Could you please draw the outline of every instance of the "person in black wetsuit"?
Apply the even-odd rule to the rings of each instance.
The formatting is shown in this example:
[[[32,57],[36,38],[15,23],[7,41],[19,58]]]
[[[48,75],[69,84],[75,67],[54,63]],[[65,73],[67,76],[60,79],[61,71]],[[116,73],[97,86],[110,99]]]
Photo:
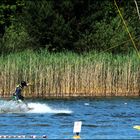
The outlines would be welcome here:
[[[18,85],[17,86],[15,92],[13,94],[13,99],[15,100],[19,100],[23,101],[24,99],[23,95],[22,97],[22,92],[23,88],[29,85],[30,84],[28,84],[24,81],[20,81],[22,82]]]

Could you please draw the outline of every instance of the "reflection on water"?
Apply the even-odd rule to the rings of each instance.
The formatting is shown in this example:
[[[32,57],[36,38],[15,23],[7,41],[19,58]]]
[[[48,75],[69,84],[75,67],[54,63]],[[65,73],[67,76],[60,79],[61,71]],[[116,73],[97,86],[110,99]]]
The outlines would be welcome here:
[[[82,125],[81,136],[82,139],[136,139],[140,139],[140,132],[132,127],[136,125],[140,125],[140,98],[98,98],[96,99],[87,99],[69,100],[63,101],[65,100],[56,100],[50,101],[52,100],[31,101],[27,101],[29,106],[33,108],[33,110],[27,110],[25,106],[16,104],[10,101],[6,101],[2,100],[0,102],[0,112],[1,110],[0,119],[0,135],[37,135],[35,136],[47,135],[51,139],[71,139],[73,136],[73,129],[74,121],[82,121]]]

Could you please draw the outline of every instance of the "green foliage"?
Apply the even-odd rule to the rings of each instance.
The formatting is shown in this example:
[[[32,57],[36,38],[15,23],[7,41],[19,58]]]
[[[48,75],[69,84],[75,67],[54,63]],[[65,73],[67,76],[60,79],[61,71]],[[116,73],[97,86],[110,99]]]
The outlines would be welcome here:
[[[53,34],[50,30],[54,19],[54,12],[52,8],[52,2],[50,1],[27,1],[24,15],[25,15],[22,20],[25,25],[25,26],[28,31],[29,35],[31,39],[31,42],[30,42],[33,46],[34,48],[32,49],[38,49],[38,46],[42,47],[51,46],[50,41],[52,38]]]
[[[128,43],[122,44],[121,43],[129,39],[129,37],[125,29],[122,25],[123,24],[120,18],[118,17],[114,18],[113,18],[110,23],[108,23],[104,20],[95,23],[94,28],[91,32],[87,31],[87,32],[82,34],[79,40],[76,45],[78,45],[77,48],[82,49],[79,51],[86,51],[97,50],[101,51],[106,50],[110,48],[114,48],[113,51],[114,52],[123,52],[128,51]],[[108,51],[112,51],[111,49]],[[129,42],[130,44],[130,41]],[[82,50],[83,49],[85,50]]]
[[[18,15],[22,13],[22,9],[24,6],[24,0],[11,0],[13,1],[9,0],[1,0],[0,3],[0,36],[3,36],[5,32],[6,28],[8,28],[13,22],[17,20],[17,15],[20,16]]]
[[[72,51],[80,53],[87,52],[94,50],[103,51],[109,50],[108,51],[115,53],[129,52],[132,48],[132,43],[125,28],[123,23],[114,4],[114,1],[104,0],[105,1],[83,0],[57,0],[57,2],[54,0],[49,1],[45,0],[32,0],[28,1],[22,0],[1,0],[0,3],[0,49],[3,53],[13,51],[19,51],[23,49],[21,48],[37,50],[45,48],[52,52]],[[122,1],[121,3],[117,1],[119,7],[125,20],[137,46],[139,45],[140,29],[139,22],[135,5],[133,1],[126,2]]]
[[[8,28],[7,29],[5,32],[4,36],[3,37],[2,44],[3,44],[1,48],[2,50],[0,51],[4,52],[5,51],[7,53],[11,52],[15,52],[22,51],[28,47],[25,47],[30,45],[28,43],[29,39],[28,34],[25,29],[23,25],[21,24],[15,24],[17,25],[12,25]]]

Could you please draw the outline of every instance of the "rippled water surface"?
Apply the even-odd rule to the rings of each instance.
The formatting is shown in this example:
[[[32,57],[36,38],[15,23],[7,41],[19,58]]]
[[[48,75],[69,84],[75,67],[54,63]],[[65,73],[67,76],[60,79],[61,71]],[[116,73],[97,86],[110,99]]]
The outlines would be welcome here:
[[[46,135],[50,139],[71,139],[73,136],[73,129],[74,121],[82,121],[82,127],[80,135],[82,139],[136,139],[140,139],[140,131],[132,127],[136,125],[140,125],[140,98],[97,98],[95,99],[88,99],[66,100],[28,100],[27,102],[29,107],[33,108],[33,110],[28,110],[25,105],[19,105],[10,101],[0,100],[0,135],[24,135],[29,136],[33,135],[40,136]]]

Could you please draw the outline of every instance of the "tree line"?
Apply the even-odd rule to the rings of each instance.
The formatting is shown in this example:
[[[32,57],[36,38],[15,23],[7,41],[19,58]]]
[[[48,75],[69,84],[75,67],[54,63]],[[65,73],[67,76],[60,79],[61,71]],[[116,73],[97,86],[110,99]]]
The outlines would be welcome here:
[[[17,52],[22,51],[26,49],[38,51],[44,49],[46,49],[51,52],[59,52],[70,51],[78,53],[89,52],[94,50],[99,51],[106,51],[114,53],[125,53],[129,52],[133,49],[133,45],[124,26],[113,0],[112,1],[108,0],[56,0],[1,0],[0,3],[0,50],[1,54],[7,54],[11,52]],[[135,42],[138,49],[140,49],[139,44],[140,33],[139,18],[136,6],[133,0],[128,1],[120,0],[115,0],[118,6],[132,36]],[[140,6],[140,1],[137,5]]]

